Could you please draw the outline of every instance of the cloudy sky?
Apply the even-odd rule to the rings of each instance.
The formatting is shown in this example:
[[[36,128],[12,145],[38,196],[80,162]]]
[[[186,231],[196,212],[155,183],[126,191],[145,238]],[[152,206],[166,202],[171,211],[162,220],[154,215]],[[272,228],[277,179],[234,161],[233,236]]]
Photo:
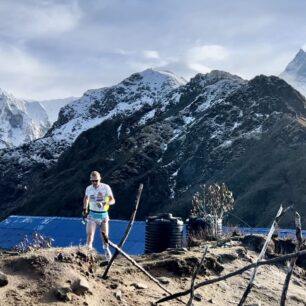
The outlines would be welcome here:
[[[258,74],[277,75],[282,72],[287,64],[301,48],[306,48],[306,23],[305,18],[306,0],[259,0],[253,1],[239,0],[79,0],[0,0],[0,87],[18,97],[37,100],[80,96],[86,90],[115,84],[131,74],[151,67],[169,70],[188,79],[199,72],[205,73],[213,69],[225,70],[248,79]]]

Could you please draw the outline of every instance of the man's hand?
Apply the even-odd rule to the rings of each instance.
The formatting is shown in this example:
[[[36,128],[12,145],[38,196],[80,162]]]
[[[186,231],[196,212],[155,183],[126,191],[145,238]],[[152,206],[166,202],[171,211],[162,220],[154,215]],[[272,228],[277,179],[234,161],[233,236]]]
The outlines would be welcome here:
[[[88,211],[85,207],[82,212],[82,216],[86,218],[88,214]]]

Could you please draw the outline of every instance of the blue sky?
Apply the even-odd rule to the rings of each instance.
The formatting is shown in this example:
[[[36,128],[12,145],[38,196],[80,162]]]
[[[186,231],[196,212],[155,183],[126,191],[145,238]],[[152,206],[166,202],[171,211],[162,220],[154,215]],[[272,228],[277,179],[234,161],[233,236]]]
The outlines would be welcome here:
[[[87,89],[113,85],[131,74],[151,67],[169,70],[188,79],[199,72],[205,73],[213,69],[224,70],[249,79],[259,74],[276,75],[282,72],[287,64],[302,47],[306,49],[306,23],[304,14],[306,10],[306,1],[302,0],[289,1],[281,0],[222,0],[188,0],[68,0],[62,1],[52,0],[0,0],[0,87],[18,97],[39,100],[81,95]]]

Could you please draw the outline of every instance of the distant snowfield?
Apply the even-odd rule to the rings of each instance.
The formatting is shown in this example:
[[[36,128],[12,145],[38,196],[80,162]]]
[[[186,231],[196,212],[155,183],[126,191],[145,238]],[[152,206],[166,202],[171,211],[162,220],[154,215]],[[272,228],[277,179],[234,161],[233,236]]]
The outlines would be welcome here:
[[[44,136],[50,125],[47,114],[43,107],[37,102],[32,103],[16,98],[12,95],[0,89],[0,149],[18,146]]]

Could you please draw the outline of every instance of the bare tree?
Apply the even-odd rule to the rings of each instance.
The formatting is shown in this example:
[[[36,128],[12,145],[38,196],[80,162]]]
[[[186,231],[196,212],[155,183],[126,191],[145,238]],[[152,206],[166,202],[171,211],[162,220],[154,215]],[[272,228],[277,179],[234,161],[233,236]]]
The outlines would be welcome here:
[[[234,199],[233,194],[223,182],[221,185],[215,183],[210,185],[200,185],[201,191],[194,194],[192,201],[192,205],[191,216],[194,216],[208,219],[210,218],[214,227],[213,230],[215,236],[217,236],[218,230],[218,220],[222,220],[225,213],[233,209],[234,205]]]

